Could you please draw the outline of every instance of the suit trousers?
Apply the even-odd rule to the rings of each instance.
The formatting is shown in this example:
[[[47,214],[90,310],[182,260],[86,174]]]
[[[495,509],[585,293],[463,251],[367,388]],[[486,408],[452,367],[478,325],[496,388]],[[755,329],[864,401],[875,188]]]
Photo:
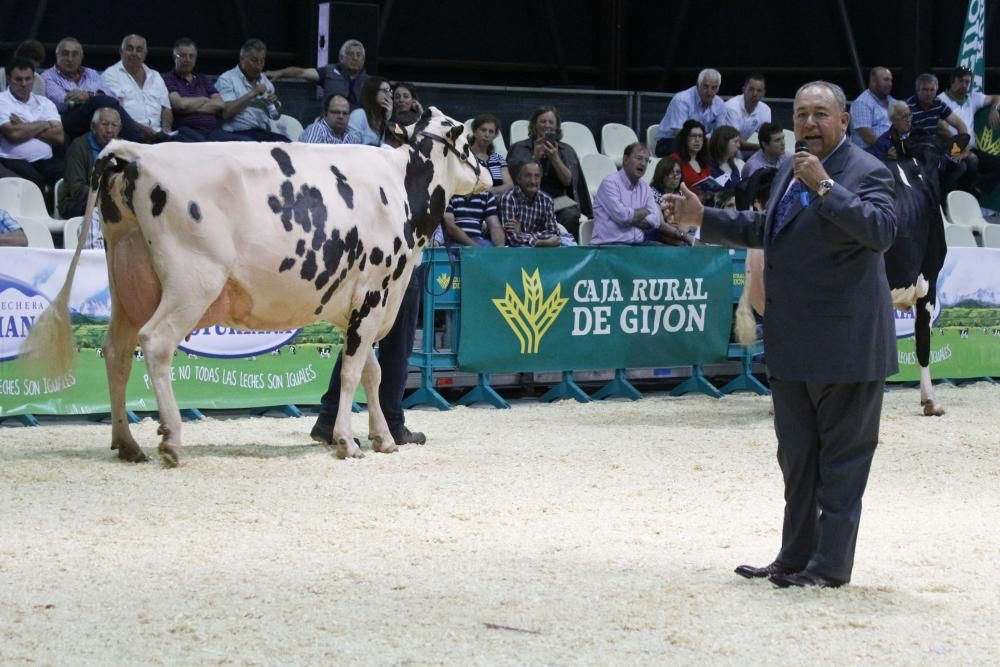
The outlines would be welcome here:
[[[381,372],[379,395],[380,404],[391,433],[396,434],[406,425],[402,402],[409,371],[409,357],[413,350],[417,322],[420,311],[420,293],[422,288],[424,271],[419,265],[414,270],[403,297],[395,322],[390,330],[380,342],[378,355]],[[328,384],[328,389],[321,399],[321,414],[335,420],[337,415],[340,397],[342,357],[342,350],[338,356]]]
[[[781,549],[776,560],[787,567],[811,572],[845,582],[850,581],[859,526],[863,496],[878,439],[884,384],[882,380],[856,383],[828,384],[770,379],[775,411],[775,426],[778,442],[777,456],[785,484],[785,505]]]

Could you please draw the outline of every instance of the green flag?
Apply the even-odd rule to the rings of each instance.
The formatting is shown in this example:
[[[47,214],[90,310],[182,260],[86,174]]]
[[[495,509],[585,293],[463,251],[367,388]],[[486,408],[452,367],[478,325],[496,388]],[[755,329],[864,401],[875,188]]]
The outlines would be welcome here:
[[[985,37],[985,0],[969,0],[966,16],[957,62],[957,66],[969,69],[972,73],[972,83],[970,92],[982,92],[984,87],[985,63],[984,57]]]

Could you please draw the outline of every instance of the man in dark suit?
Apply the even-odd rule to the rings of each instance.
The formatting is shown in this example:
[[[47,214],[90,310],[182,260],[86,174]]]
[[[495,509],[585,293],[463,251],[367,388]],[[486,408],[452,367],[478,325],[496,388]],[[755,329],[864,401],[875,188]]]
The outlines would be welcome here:
[[[668,217],[681,226],[701,225],[703,240],[765,250],[765,346],[774,403],[777,456],[785,484],[785,508],[781,549],[773,563],[764,567],[740,566],[735,571],[743,577],[766,577],[777,586],[839,586],[850,581],[863,495],[878,438],[884,379],[898,370],[891,300],[882,255],[893,243],[896,233],[893,180],[886,166],[845,139],[849,121],[843,90],[833,84],[815,81],[800,88],[794,102],[795,136],[807,146],[778,171],[765,213],[704,209],[696,195],[686,188],[666,203]]]

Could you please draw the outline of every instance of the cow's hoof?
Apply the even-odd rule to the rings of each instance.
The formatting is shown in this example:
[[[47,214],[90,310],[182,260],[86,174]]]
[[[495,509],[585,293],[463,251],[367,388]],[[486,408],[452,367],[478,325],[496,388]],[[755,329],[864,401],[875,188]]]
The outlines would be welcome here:
[[[396,444],[380,435],[375,435],[372,439],[372,450],[381,453],[393,453],[399,450]]]
[[[336,453],[337,457],[342,460],[349,458],[363,458],[364,454],[358,444],[356,439],[339,438],[337,442]]]
[[[179,460],[179,456],[178,449],[174,446],[163,443],[161,443],[159,447],[159,452],[162,463],[164,467],[171,468],[177,467]]]
[[[942,416],[946,413],[944,409],[931,400],[922,401],[923,413],[924,416]]]
[[[118,458],[123,461],[134,463],[139,463],[148,461],[148,457],[137,444],[121,443],[113,443],[112,448],[118,450]]]

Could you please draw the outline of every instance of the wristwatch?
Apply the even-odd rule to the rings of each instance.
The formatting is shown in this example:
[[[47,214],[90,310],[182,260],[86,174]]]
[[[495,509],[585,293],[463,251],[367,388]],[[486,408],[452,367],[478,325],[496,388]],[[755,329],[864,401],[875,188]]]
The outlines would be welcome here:
[[[818,196],[822,198],[826,196],[833,188],[836,182],[831,179],[825,179],[819,182],[817,192]]]

